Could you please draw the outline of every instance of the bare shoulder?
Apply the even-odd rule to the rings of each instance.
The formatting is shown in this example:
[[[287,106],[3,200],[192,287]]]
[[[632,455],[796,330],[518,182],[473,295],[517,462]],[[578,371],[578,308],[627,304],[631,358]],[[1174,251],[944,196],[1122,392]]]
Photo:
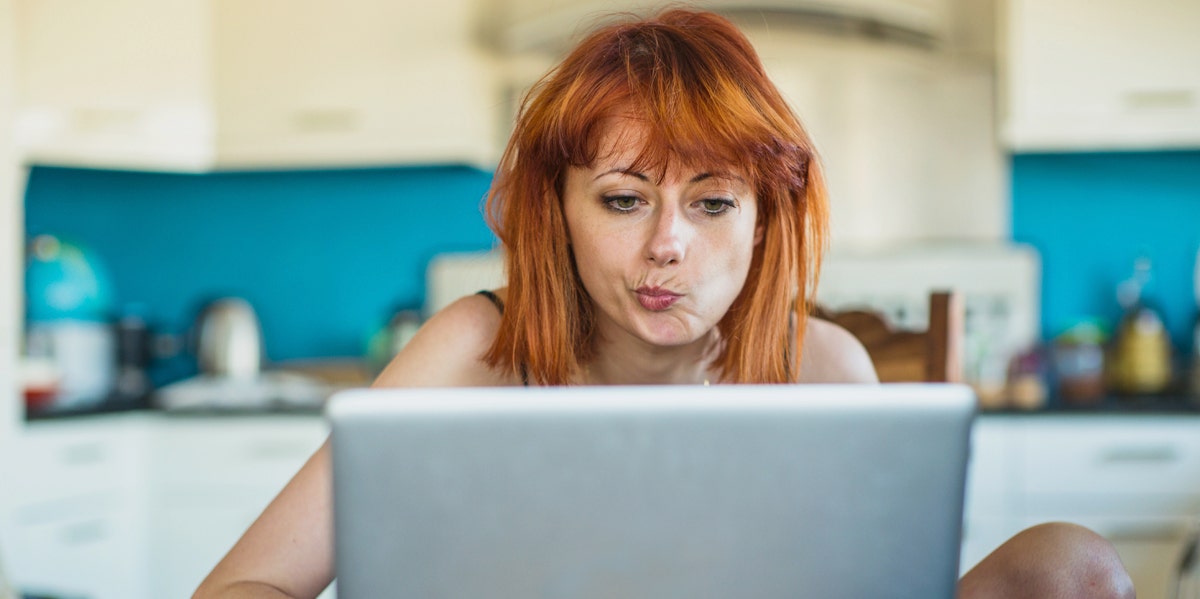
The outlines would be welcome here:
[[[492,370],[483,360],[497,333],[501,318],[500,310],[487,298],[481,295],[469,295],[455,301],[430,318],[374,382],[376,387],[451,386],[483,386],[520,384],[519,378]]]
[[[873,383],[879,381],[870,357],[862,343],[847,330],[831,322],[810,316],[807,320],[801,362],[799,383]]]

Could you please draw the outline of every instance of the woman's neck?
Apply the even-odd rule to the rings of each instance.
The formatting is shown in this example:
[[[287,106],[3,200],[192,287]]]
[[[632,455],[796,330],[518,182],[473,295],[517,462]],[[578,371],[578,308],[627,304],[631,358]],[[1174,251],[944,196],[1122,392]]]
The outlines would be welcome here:
[[[615,339],[598,336],[595,356],[584,368],[581,376],[583,384],[604,385],[704,384],[717,383],[717,376],[712,367],[720,345],[718,332],[714,329],[708,335],[688,345],[667,347],[649,345],[626,334]]]

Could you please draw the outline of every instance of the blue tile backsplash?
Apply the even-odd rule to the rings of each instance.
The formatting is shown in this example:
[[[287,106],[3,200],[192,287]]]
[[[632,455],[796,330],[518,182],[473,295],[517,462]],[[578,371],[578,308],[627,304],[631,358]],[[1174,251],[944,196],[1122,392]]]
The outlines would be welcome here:
[[[425,265],[436,252],[486,250],[496,242],[482,219],[482,205],[492,174],[467,167],[444,166],[338,170],[222,173],[195,175],[36,167],[31,171],[26,199],[27,234],[56,233],[84,244],[102,258],[112,277],[117,309],[135,302],[145,305],[152,322],[164,330],[184,331],[203,300],[225,294],[245,297],[260,311],[269,359],[363,355],[368,338],[396,308],[422,305]],[[1163,310],[1177,348],[1191,352],[1190,330],[1196,313],[1192,289],[1193,264],[1200,241],[1200,151],[1043,154],[1016,155],[1012,159],[1012,239],[1037,247],[1043,261],[1042,334],[1048,339],[1082,318],[1100,318],[1114,324],[1120,313],[1113,289],[1130,274],[1135,257],[1144,254],[1153,260],[1155,277],[1149,290]]]
[[[278,360],[301,357],[362,356],[369,338],[397,307],[420,307],[424,299],[424,270],[429,259],[438,252],[486,250],[494,246],[494,238],[482,219],[482,205],[492,174],[467,167],[428,167],[268,172],[238,172],[195,175],[35,167],[30,174],[26,196],[26,233],[55,233],[86,246],[103,261],[113,281],[114,308],[120,310],[133,303],[143,304],[151,322],[163,330],[184,331],[205,299],[234,294],[249,299],[260,315],[269,359]]]
[[[1134,260],[1141,254],[1152,259],[1153,277],[1146,293],[1162,310],[1174,344],[1180,352],[1191,352],[1190,331],[1197,314],[1193,288],[1193,270],[1200,239],[1200,151],[1045,154],[1015,155],[1012,160],[1012,215],[1013,239],[1031,244],[1040,251],[1043,265],[1042,337],[1052,337],[1082,318],[1099,318],[1114,326],[1121,315],[1115,292],[1116,284],[1132,275]]]

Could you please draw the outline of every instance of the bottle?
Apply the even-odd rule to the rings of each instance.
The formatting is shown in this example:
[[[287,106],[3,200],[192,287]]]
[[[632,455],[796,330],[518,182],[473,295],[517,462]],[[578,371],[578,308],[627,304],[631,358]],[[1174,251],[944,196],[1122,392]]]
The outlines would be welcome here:
[[[1172,380],[1171,358],[1172,350],[1168,334],[1160,312],[1146,296],[1145,289],[1151,277],[1151,264],[1149,258],[1142,256],[1135,261],[1133,276],[1120,284],[1117,291],[1118,299],[1124,311],[1111,348],[1108,362],[1107,381],[1110,389],[1118,395],[1139,396],[1159,394],[1167,390]]]
[[[137,408],[147,406],[150,394],[153,390],[148,371],[152,357],[151,343],[152,333],[144,317],[144,307],[139,304],[132,304],[127,306],[115,325],[117,374],[114,388],[109,400],[113,407],[122,408]]]

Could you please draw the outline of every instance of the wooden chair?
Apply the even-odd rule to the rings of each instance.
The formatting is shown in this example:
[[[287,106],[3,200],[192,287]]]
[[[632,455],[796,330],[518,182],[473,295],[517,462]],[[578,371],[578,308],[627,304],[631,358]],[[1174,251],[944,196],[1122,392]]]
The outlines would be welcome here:
[[[881,382],[961,382],[963,378],[962,356],[964,333],[964,309],[961,295],[953,292],[937,291],[930,294],[929,325],[925,331],[896,330],[876,312],[857,310],[834,312],[818,308],[813,314],[839,325],[848,330],[862,342],[871,357]]]

